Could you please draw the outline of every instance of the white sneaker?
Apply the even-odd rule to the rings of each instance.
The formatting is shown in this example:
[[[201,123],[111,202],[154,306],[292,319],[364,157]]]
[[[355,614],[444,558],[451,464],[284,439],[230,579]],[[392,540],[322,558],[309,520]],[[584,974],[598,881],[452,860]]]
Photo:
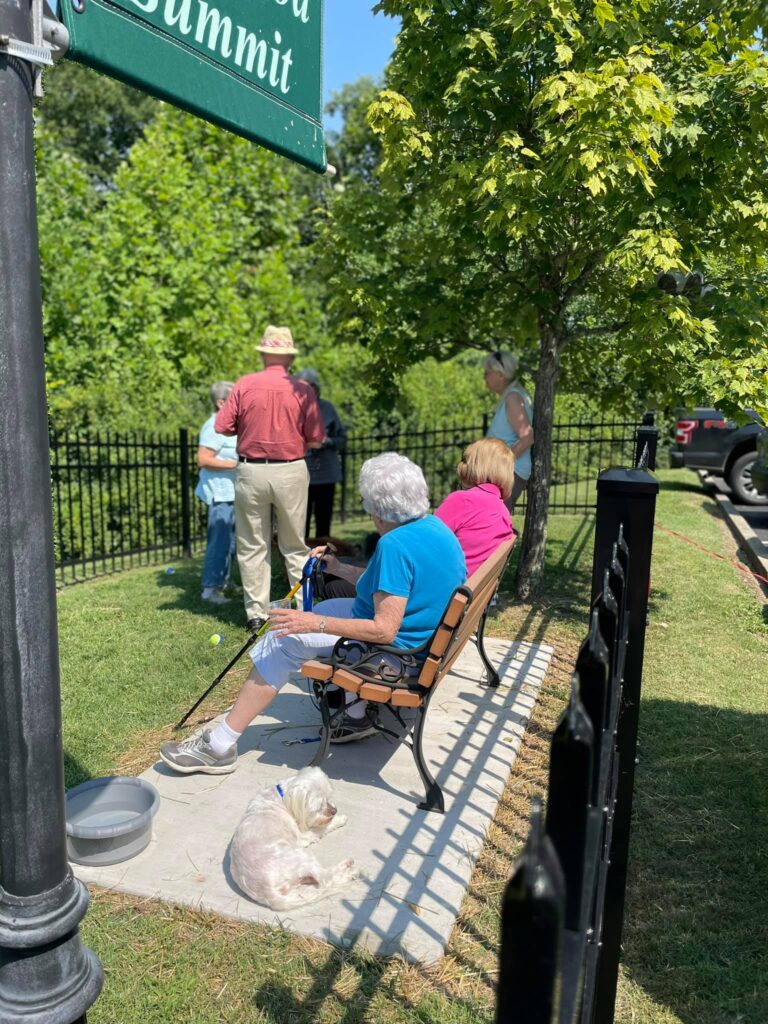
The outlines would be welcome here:
[[[204,601],[218,605],[229,603],[229,598],[226,597],[219,588],[205,588],[202,592],[202,598]]]

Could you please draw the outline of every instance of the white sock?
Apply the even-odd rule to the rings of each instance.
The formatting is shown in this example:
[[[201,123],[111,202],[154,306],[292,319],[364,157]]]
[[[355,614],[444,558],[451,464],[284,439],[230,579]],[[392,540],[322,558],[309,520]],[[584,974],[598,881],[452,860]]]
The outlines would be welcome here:
[[[345,701],[346,705],[345,712],[351,719],[359,720],[365,717],[368,702],[360,701],[352,706],[349,706],[357,699],[357,695],[345,690]]]
[[[242,733],[234,731],[227,724],[225,720],[216,725],[210,733],[209,743],[213,751],[216,755],[222,755],[228,752],[237,742]]]

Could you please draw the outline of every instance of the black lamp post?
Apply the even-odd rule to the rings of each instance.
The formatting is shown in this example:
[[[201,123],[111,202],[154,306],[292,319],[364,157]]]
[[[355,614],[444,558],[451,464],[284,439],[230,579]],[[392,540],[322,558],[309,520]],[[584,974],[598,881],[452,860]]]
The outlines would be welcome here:
[[[53,538],[34,171],[31,67],[24,59],[8,54],[13,41],[32,42],[31,0],[0,0],[0,1024],[70,1024],[81,1019],[100,991],[103,973],[95,955],[81,945],[78,925],[87,908],[87,891],[72,875],[66,857],[63,768]]]

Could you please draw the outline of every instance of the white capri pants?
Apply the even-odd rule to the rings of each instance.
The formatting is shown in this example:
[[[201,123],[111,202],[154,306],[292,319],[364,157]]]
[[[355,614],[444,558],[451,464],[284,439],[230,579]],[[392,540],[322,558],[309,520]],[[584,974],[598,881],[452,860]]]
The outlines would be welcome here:
[[[305,661],[331,654],[339,636],[327,633],[302,633],[278,637],[274,632],[270,632],[256,643],[249,653],[255,668],[267,684],[279,691],[287,681],[291,673],[298,670]],[[316,603],[313,612],[326,617],[351,618],[354,598],[335,598]]]

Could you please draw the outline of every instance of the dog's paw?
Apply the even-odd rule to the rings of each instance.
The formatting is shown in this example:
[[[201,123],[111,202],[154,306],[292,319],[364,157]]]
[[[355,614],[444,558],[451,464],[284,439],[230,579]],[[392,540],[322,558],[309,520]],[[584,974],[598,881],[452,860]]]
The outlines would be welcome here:
[[[356,880],[360,874],[358,867],[353,859],[348,859],[339,863],[339,873],[343,882],[350,882]]]
[[[337,813],[329,822],[323,831],[323,835],[326,835],[346,825],[348,820],[347,816]]]

